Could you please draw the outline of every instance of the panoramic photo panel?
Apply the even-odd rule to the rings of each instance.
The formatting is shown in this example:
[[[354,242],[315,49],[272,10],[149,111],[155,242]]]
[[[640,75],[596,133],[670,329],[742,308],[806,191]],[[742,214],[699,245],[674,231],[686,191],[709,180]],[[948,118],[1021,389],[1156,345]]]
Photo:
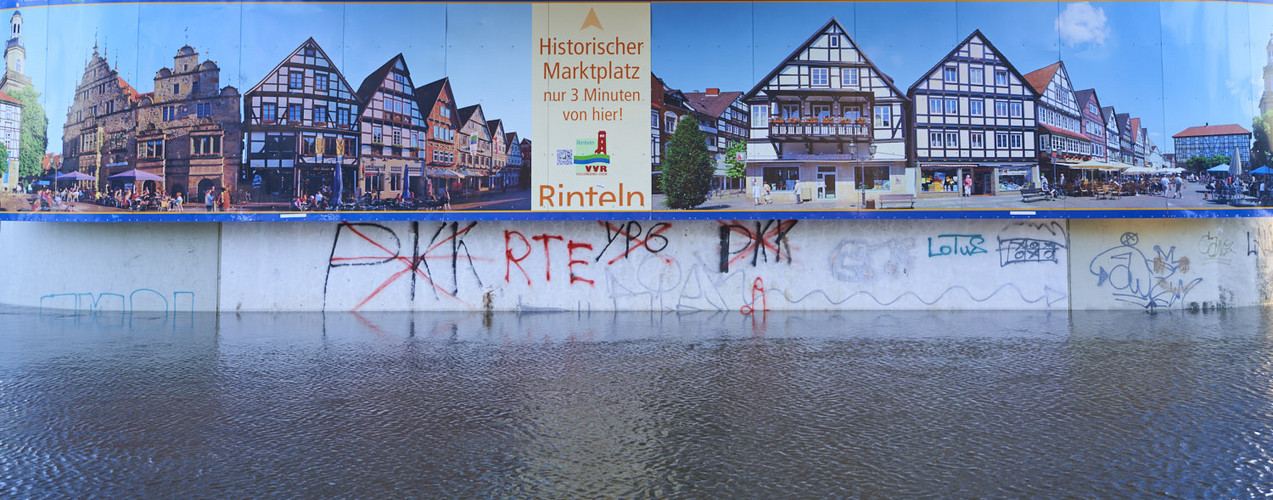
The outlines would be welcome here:
[[[1171,170],[1178,170],[1183,186],[1173,182],[1165,184],[1169,208],[1223,208],[1269,206],[1267,178],[1269,171],[1267,127],[1260,117],[1268,108],[1266,48],[1273,28],[1268,15],[1260,15],[1270,7],[1241,3],[1168,2],[1161,5],[1165,120]]]
[[[748,157],[749,110],[743,99],[753,80],[753,10],[764,4],[739,3],[656,3],[651,5],[651,25],[652,55],[650,129],[651,178],[654,210],[688,208],[703,210],[750,209],[757,207],[751,198],[745,168]],[[697,142],[704,143],[713,172],[710,184],[688,190],[678,184],[684,167],[675,156],[677,133],[682,136],[699,135]],[[701,20],[709,15],[713,22],[704,24]],[[668,177],[664,177],[664,167],[670,168]],[[669,183],[670,190],[664,188],[665,178]]]

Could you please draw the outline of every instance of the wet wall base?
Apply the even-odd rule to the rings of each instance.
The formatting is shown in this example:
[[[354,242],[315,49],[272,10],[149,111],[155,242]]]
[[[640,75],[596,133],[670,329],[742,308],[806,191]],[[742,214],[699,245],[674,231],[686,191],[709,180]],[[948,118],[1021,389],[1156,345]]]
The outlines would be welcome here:
[[[130,311],[317,311],[430,310],[594,311],[609,310],[707,311],[930,309],[1207,309],[1269,304],[1273,279],[1264,260],[1273,252],[1273,218],[1180,220],[1022,220],[844,221],[778,220],[543,222],[229,223],[86,224],[30,222],[0,222],[0,254],[5,258],[0,303],[86,313]]]

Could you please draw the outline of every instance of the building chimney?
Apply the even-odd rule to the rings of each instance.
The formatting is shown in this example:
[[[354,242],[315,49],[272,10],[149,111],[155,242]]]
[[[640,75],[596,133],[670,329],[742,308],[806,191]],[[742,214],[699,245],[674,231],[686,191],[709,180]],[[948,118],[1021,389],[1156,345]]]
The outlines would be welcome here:
[[[715,96],[719,95],[721,89],[717,88],[707,88],[706,92],[708,96]]]

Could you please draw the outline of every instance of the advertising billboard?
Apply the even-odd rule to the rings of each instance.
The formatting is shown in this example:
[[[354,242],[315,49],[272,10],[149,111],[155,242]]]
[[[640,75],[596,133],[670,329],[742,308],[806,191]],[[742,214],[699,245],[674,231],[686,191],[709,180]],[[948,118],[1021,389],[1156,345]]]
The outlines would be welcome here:
[[[0,220],[179,220],[656,219],[783,216],[787,218],[1174,217],[1262,216],[1273,203],[1273,152],[1268,139],[1273,106],[1273,5],[1231,2],[344,2],[54,2],[3,3],[9,27],[0,86]]]

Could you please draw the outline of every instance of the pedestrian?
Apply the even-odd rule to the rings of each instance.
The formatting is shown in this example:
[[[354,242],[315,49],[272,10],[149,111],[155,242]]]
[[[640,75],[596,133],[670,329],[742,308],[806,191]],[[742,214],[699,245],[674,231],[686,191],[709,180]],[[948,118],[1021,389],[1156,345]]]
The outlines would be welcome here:
[[[769,182],[763,185],[763,197],[765,204],[772,204],[771,189]]]
[[[218,204],[221,211],[229,211],[230,205],[230,200],[228,192],[225,188],[222,188],[218,197]]]
[[[972,187],[972,180],[970,175],[966,174],[964,180],[964,189],[963,196],[967,197],[971,197]]]
[[[761,204],[761,200],[763,191],[758,182],[759,181],[753,178],[753,191],[754,205],[758,206]]]
[[[174,207],[176,211],[183,211],[183,201],[184,203],[182,192],[178,191],[175,198],[175,205]]]
[[[212,212],[214,207],[215,199],[214,192],[215,188],[209,188],[205,193],[204,202],[207,212]]]

